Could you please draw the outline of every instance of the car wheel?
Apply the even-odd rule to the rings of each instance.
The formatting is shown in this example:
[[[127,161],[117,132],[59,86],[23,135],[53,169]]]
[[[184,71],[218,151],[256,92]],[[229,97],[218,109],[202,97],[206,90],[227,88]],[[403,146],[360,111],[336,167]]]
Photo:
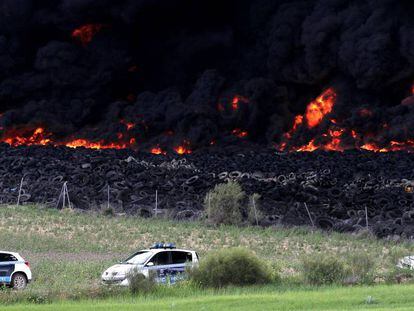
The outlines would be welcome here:
[[[14,289],[18,290],[22,290],[26,288],[27,284],[27,279],[25,275],[21,273],[17,273],[13,275],[11,282],[11,287]]]

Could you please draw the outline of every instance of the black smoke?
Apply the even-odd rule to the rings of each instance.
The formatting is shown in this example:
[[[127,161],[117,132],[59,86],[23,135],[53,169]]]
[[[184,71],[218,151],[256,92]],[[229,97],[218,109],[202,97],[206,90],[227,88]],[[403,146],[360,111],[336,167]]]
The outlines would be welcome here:
[[[26,126],[43,126],[54,135],[55,141],[63,141],[69,137],[83,137],[93,140],[117,140],[117,134],[126,128],[119,120],[126,120],[136,124],[129,134],[144,148],[157,144],[169,146],[188,140],[194,148],[218,144],[240,144],[245,141],[265,145],[281,142],[283,134],[291,127],[295,115],[304,113],[307,103],[329,87],[334,87],[337,92],[337,101],[332,116],[344,126],[355,129],[362,135],[366,134],[377,141],[406,140],[414,137],[414,101],[410,99],[414,73],[414,3],[408,1],[374,0],[356,1],[334,0],[317,1],[233,0],[226,1],[208,0],[122,0],[118,1],[102,0],[0,0],[0,126],[4,130]],[[73,30],[85,24],[99,24],[103,27],[88,44],[82,44],[71,36]],[[236,94],[248,99],[235,111],[231,109],[231,101]],[[248,131],[248,137],[242,139],[230,134],[234,128]],[[361,107],[372,111],[371,116],[360,116]]]

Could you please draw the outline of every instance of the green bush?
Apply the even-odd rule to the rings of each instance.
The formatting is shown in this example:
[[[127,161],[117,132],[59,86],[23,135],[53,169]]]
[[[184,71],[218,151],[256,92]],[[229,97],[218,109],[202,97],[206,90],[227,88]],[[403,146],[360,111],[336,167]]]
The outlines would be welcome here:
[[[132,294],[146,294],[150,293],[154,291],[156,287],[155,279],[154,274],[150,273],[148,278],[146,277],[140,272],[136,269],[133,269],[128,275],[127,277],[129,282],[129,289]]]
[[[302,265],[303,275],[305,279],[309,284],[316,285],[335,284],[342,283],[346,275],[346,271],[345,264],[339,260],[335,257],[330,255],[316,255],[312,256],[308,256],[302,261]]]
[[[113,217],[115,214],[115,212],[113,208],[111,207],[106,207],[102,210],[102,214],[105,216],[109,217]]]
[[[207,194],[205,200],[205,207],[207,215],[207,219],[208,223],[216,225],[221,224],[239,225],[242,221],[242,203],[245,198],[245,194],[242,190],[241,186],[236,182],[229,181],[228,183],[220,184],[216,185],[214,189]]]
[[[376,264],[374,260],[367,254],[363,253],[353,253],[348,255],[346,259],[348,275],[346,279],[347,279],[347,283],[352,284],[373,284],[375,277],[375,272]]]
[[[275,272],[270,267],[251,252],[245,249],[239,248],[231,248],[217,251],[210,254],[203,260],[200,263],[199,267],[191,271],[190,278],[193,282],[202,287],[213,287],[218,288],[230,285],[242,286],[244,285],[263,284],[271,282],[273,277],[275,277]]]

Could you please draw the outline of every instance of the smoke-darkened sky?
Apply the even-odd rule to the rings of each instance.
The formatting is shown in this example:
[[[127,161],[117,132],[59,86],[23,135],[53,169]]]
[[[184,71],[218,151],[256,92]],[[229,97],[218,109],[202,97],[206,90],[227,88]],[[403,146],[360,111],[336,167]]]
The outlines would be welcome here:
[[[0,125],[4,130],[32,126],[43,126],[58,140],[74,137],[115,141],[124,126],[123,120],[137,124],[128,135],[135,137],[138,145],[173,144],[186,140],[195,148],[209,145],[213,142],[236,143],[247,140],[266,145],[283,140],[283,134],[291,128],[295,115],[304,114],[308,103],[329,87],[333,87],[338,95],[330,117],[341,123],[341,127],[356,130],[364,141],[372,139],[379,143],[414,138],[413,100],[408,99],[414,79],[414,4],[410,1],[347,1],[343,0],[315,1],[273,1],[143,0],[139,1],[79,0],[54,1],[0,0],[0,114]],[[323,124],[318,129],[298,131],[296,135],[299,144],[325,132],[329,126]],[[90,42],[84,42],[72,32],[94,24],[97,30],[90,35]],[[237,137],[235,130],[246,132],[245,138]],[[237,94],[239,98],[235,108],[232,104]],[[369,114],[360,114],[362,108],[369,110]]]

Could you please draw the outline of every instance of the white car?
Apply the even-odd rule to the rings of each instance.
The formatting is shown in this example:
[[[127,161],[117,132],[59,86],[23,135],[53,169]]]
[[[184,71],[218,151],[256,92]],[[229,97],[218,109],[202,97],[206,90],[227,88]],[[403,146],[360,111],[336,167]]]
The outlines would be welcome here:
[[[0,284],[12,287],[12,288],[20,290],[26,288],[27,284],[32,280],[32,274],[30,268],[29,262],[24,259],[18,253],[5,251],[0,251]]]
[[[176,249],[173,244],[167,244],[157,243],[149,249],[140,250],[118,264],[112,266],[102,273],[102,282],[105,284],[114,284],[124,286],[129,286],[129,281],[128,276],[134,271],[141,273],[147,278],[151,272],[154,272],[156,283],[168,283],[172,284],[182,279],[185,275],[185,271],[186,267],[192,267],[198,264],[199,259],[198,255],[195,251],[182,249]]]

